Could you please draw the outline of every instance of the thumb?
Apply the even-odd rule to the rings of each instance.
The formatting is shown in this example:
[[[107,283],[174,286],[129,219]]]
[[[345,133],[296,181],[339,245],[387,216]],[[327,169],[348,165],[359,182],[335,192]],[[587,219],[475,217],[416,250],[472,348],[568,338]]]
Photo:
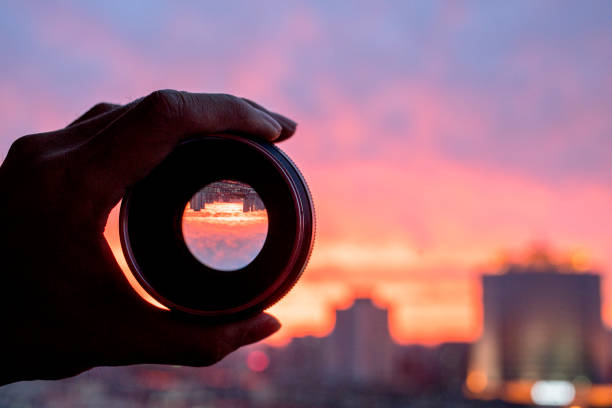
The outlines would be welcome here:
[[[124,356],[117,364],[165,364],[195,366],[207,366],[216,363],[230,353],[243,346],[257,342],[271,335],[280,329],[281,325],[277,319],[265,312],[245,320],[217,325],[205,325],[192,319],[184,320],[163,318],[156,322],[152,321],[145,328],[141,327],[136,331],[141,335],[131,336],[130,342],[133,347],[125,348],[119,354]],[[159,313],[170,315],[170,313],[160,311]]]
[[[281,324],[274,316],[264,313],[263,313],[250,320],[241,322],[238,324],[231,327],[226,327],[225,332],[225,337],[227,341],[237,349],[237,348],[263,340],[276,332],[281,328]]]

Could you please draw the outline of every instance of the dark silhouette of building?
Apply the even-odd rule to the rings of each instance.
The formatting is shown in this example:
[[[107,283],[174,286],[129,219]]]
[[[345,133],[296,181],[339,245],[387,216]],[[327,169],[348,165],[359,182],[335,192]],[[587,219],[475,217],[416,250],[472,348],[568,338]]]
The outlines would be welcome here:
[[[200,190],[191,198],[190,203],[190,208],[195,211],[200,211],[200,210],[205,208],[205,192],[204,190]]]
[[[190,200],[189,205],[192,210],[199,211],[205,208],[206,203],[223,202],[243,202],[243,212],[247,212],[261,210],[265,210],[265,207],[259,195],[249,186],[239,182],[226,180],[210,183],[196,193]]]
[[[247,212],[261,210],[265,210],[265,207],[262,201],[256,192],[254,190],[247,193],[243,198],[243,212]]]

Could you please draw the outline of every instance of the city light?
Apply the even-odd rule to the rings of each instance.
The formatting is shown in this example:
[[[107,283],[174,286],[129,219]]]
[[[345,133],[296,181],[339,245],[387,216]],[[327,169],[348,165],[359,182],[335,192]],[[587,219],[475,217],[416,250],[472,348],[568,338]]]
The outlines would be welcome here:
[[[571,256],[571,263],[573,268],[578,271],[582,272],[586,271],[591,268],[591,262],[590,258],[586,252],[582,250],[574,252]]]
[[[469,391],[474,394],[479,394],[485,391],[488,381],[485,373],[481,371],[474,370],[469,373],[466,380],[466,386]]]
[[[573,401],[576,393],[575,389],[572,383],[567,381],[538,381],[531,387],[531,396],[534,403],[538,405],[547,406],[565,406]]]
[[[248,368],[252,371],[256,372],[260,372],[264,371],[268,368],[270,361],[269,357],[265,352],[258,350],[254,350],[248,354],[246,363]]]

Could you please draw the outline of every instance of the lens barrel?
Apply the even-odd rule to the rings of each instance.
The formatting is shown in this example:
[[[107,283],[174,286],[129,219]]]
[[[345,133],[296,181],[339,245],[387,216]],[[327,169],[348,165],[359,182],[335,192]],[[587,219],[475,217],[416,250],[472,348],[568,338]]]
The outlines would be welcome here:
[[[120,234],[123,251],[131,271],[142,286],[152,297],[171,310],[220,319],[238,318],[260,312],[278,301],[294,286],[306,266],[314,243],[315,221],[313,201],[305,180],[293,162],[276,146],[265,141],[248,139],[233,135],[193,137],[181,143],[147,176],[132,187],[123,198],[120,217]],[[261,250],[252,262],[240,269],[231,271],[214,269],[198,261],[187,247],[181,225],[184,210],[191,197],[204,186],[220,180],[232,180],[252,186],[262,200],[268,215],[268,232]]]

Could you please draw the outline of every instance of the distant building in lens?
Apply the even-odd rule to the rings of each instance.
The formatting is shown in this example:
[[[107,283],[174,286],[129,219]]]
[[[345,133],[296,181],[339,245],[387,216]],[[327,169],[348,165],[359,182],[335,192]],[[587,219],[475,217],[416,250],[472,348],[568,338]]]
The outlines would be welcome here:
[[[533,385],[537,382],[547,381],[549,387],[567,382],[567,386],[580,388],[581,384],[602,384],[608,381],[608,336],[601,319],[601,302],[600,277],[592,273],[581,273],[546,262],[527,266],[508,265],[502,274],[486,275],[482,277],[484,318],[482,338],[472,347],[469,372],[466,382],[467,391],[469,395],[504,399],[512,402],[531,403]]]
[[[252,211],[265,210],[265,206],[256,191],[246,184],[234,181],[226,181],[213,182],[207,185],[199,191],[195,193],[189,202],[190,208],[195,211],[199,211],[205,208],[206,204],[218,202],[238,202],[242,201],[243,205],[243,212],[248,212]]]
[[[265,210],[265,207],[262,201],[256,192],[253,190],[245,194],[243,198],[243,212],[247,212],[261,210]]]
[[[195,211],[199,211],[204,208],[205,208],[205,190],[201,190],[194,194],[190,201],[190,208]]]

